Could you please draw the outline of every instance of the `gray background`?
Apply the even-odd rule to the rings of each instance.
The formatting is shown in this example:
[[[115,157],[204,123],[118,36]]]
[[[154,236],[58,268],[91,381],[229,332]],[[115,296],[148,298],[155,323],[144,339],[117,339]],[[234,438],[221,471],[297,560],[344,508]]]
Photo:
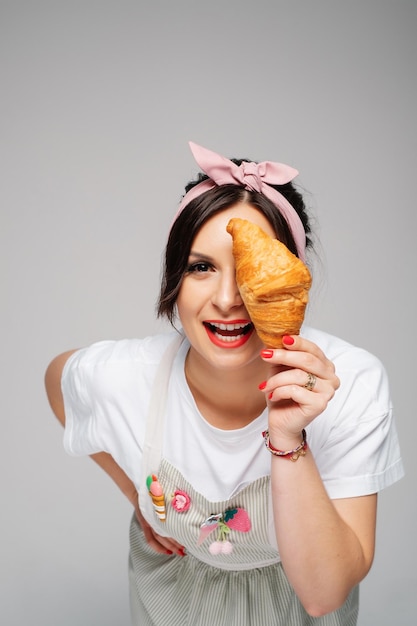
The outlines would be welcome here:
[[[300,169],[299,183],[317,220],[319,262],[315,261],[316,286],[309,321],[379,355],[389,371],[407,477],[380,496],[377,554],[372,572],[362,586],[361,626],[415,625],[416,601],[416,556],[415,344],[413,298],[415,289],[416,69],[416,1],[217,1],[4,1],[0,1],[1,99],[1,349],[1,499],[0,617],[2,625],[77,626],[128,624],[127,560],[130,507],[118,490],[90,460],[69,458],[62,449],[62,430],[52,416],[43,391],[43,374],[48,361],[60,351],[102,339],[143,336],[163,328],[154,319],[162,247],[184,183],[198,171],[186,146],[189,139],[226,155],[283,161]]]

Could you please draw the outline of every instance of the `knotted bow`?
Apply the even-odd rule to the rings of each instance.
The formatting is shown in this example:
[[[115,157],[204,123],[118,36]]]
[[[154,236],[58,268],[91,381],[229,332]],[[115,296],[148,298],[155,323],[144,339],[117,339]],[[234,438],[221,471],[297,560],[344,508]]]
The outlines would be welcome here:
[[[292,234],[301,260],[305,261],[305,250],[306,240],[304,228],[299,215],[283,195],[269,185],[280,185],[290,182],[299,174],[297,170],[284,164],[265,161],[260,163],[249,162],[243,162],[238,166],[230,160],[193,142],[189,142],[190,149],[197,163],[209,178],[194,186],[183,198],[176,215],[174,221],[182,211],[191,201],[207,191],[221,185],[232,184],[241,186],[249,190],[259,192],[273,202],[286,220]]]

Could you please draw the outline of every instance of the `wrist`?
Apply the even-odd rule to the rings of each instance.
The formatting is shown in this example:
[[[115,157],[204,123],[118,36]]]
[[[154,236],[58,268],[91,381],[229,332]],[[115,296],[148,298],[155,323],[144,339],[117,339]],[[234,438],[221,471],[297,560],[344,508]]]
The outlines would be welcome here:
[[[269,439],[271,446],[279,450],[291,450],[299,446],[303,439],[303,435],[305,431],[302,429],[297,432],[283,432],[275,428],[270,427],[268,430],[269,435]]]
[[[301,435],[301,440],[295,447],[291,448],[278,448],[273,445],[270,439],[270,435],[268,430],[264,431],[262,434],[264,438],[265,445],[268,451],[273,455],[279,457],[286,458],[292,461],[297,461],[300,456],[305,456],[307,448],[308,448],[307,443],[306,431],[303,428]]]

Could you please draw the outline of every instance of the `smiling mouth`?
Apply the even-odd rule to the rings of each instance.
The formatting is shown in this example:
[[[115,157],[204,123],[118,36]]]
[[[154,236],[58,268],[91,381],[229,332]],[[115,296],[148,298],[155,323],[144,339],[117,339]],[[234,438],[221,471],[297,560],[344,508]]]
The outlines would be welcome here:
[[[250,333],[254,327],[252,323],[222,323],[204,322],[204,325],[208,331],[214,335],[219,340],[225,342],[233,342],[238,341]]]

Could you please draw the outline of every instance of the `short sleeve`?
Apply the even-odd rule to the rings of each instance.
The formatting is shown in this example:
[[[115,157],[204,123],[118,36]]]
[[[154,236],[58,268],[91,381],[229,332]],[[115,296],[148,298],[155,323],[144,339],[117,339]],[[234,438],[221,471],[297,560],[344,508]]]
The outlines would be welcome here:
[[[64,448],[70,455],[81,456],[104,452],[109,453],[117,463],[136,484],[140,477],[140,471],[150,397],[156,371],[165,348],[172,339],[172,335],[168,334],[140,339],[128,339],[98,342],[71,355],[64,368],[61,381],[66,419],[64,438]]]
[[[63,371],[61,382],[66,419],[64,437],[64,448],[70,455],[79,456],[94,454],[105,450],[104,439],[102,431],[105,419],[100,420],[97,410],[100,403],[101,388],[100,375],[97,365],[101,360],[104,351],[111,348],[107,342],[77,351],[68,360]]]
[[[317,421],[317,433],[312,428],[312,443],[315,447],[315,458],[326,489],[331,498],[343,498],[360,496],[375,493],[389,486],[401,478],[404,474],[386,371],[378,359],[364,350],[353,348],[346,351],[335,360],[336,370],[341,382],[340,388],[324,413]]]

